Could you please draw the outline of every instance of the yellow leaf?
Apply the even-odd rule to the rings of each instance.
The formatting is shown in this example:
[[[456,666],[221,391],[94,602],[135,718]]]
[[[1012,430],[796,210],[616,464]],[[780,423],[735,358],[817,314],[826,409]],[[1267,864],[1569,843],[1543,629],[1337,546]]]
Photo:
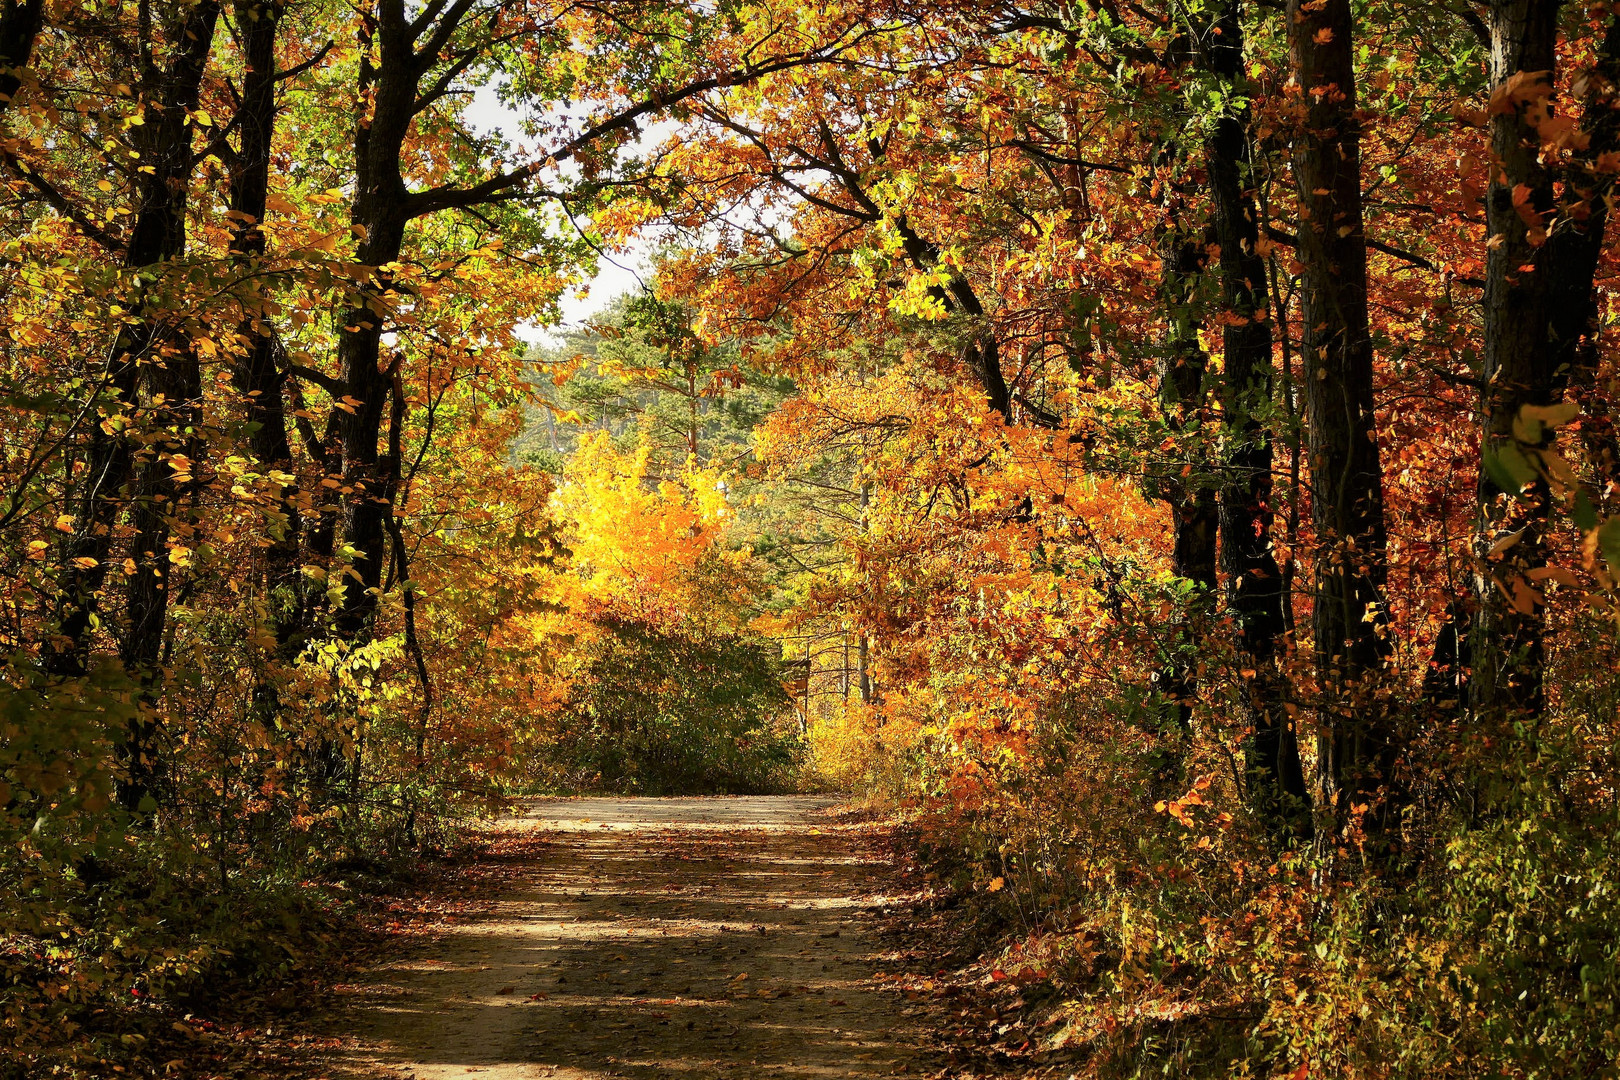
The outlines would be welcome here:
[[[1519,415],[1528,420],[1537,420],[1549,427],[1561,427],[1571,422],[1580,415],[1580,406],[1572,402],[1561,402],[1550,406],[1525,405],[1520,408]]]
[[[1573,573],[1564,568],[1556,566],[1544,566],[1530,569],[1525,573],[1525,577],[1531,581],[1552,580],[1571,588],[1578,587],[1580,583]]]
[[[1495,541],[1489,549],[1487,554],[1493,556],[1506,551],[1518,543],[1523,536],[1525,529],[1520,529],[1504,536]]]

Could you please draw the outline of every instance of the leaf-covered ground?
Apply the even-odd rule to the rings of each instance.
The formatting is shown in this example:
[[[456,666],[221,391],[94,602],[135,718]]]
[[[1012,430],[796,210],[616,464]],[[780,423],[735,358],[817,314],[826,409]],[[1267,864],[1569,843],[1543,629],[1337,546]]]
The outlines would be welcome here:
[[[469,890],[485,899],[445,918],[338,988],[346,1003],[328,1022],[346,1045],[328,1064],[333,1076],[516,1080],[612,1077],[833,1077],[959,1075],[935,1030],[943,995],[925,991],[917,952],[902,948],[887,914],[913,897],[912,877],[895,867],[884,828],[837,818],[827,798],[584,799],[541,803],[499,826],[483,855],[459,872]]]

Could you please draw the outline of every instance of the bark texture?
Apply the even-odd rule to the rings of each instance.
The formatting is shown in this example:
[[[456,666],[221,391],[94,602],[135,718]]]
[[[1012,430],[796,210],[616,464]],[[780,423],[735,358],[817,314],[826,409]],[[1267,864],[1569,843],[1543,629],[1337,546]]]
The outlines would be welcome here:
[[[1517,722],[1538,720],[1546,708],[1544,636],[1545,616],[1540,589],[1528,575],[1546,564],[1553,493],[1535,465],[1540,453],[1551,449],[1556,432],[1524,414],[1524,409],[1558,404],[1567,393],[1590,408],[1598,402],[1598,312],[1593,284],[1605,232],[1612,179],[1591,168],[1596,155],[1615,148],[1620,121],[1611,105],[1620,64],[1620,27],[1612,23],[1602,45],[1582,124],[1591,141],[1562,175],[1554,158],[1543,158],[1540,123],[1556,113],[1555,85],[1559,7],[1557,0],[1496,0],[1489,12],[1492,81],[1498,89],[1491,125],[1492,154],[1500,163],[1486,196],[1489,245],[1482,315],[1484,330],[1484,391],[1478,563],[1469,702],[1473,721],[1489,732],[1505,733]],[[1600,407],[1580,421],[1583,441],[1602,487],[1613,477],[1615,446],[1613,420]]]
[[[1192,654],[1207,633],[1217,586],[1218,507],[1215,488],[1209,478],[1211,461],[1194,462],[1187,477],[1166,477],[1161,494],[1169,504],[1172,517],[1172,572],[1195,585],[1198,591],[1192,599],[1186,623],[1172,639],[1173,656],[1157,676],[1158,690],[1165,703],[1173,729],[1184,732],[1190,728],[1191,710],[1198,689]],[[1159,394],[1166,426],[1176,435],[1192,435],[1206,418],[1208,357],[1199,342],[1198,281],[1204,269],[1203,247],[1182,223],[1182,209],[1175,200],[1166,209],[1168,223],[1161,227],[1158,252],[1161,264],[1160,293],[1168,325],[1159,374]]]
[[[1306,3],[1289,0],[1287,13],[1291,59],[1305,111],[1293,146],[1293,167],[1300,197],[1299,257],[1304,266],[1302,356],[1308,439],[1307,456],[1315,534],[1313,630],[1318,671],[1324,692],[1323,787],[1335,802],[1337,823],[1347,824],[1355,806],[1382,806],[1368,827],[1375,832],[1391,824],[1395,798],[1380,798],[1395,781],[1396,739],[1389,713],[1376,696],[1376,678],[1388,654],[1381,594],[1387,578],[1384,497],[1374,414],[1373,360],[1367,305],[1367,248],[1364,228],[1353,47],[1353,17],[1349,0]]]
[[[245,67],[237,124],[240,131],[238,148],[230,163],[231,254],[255,280],[254,268],[267,252],[263,225],[267,211],[272,145],[277,110],[275,98],[277,32],[286,7],[284,0],[237,0],[234,11]],[[244,348],[235,373],[235,383],[245,399],[245,413],[251,427],[250,450],[261,474],[293,476],[294,462],[276,336],[263,308],[268,298],[257,283],[245,300],[246,312],[237,332]],[[262,585],[267,621],[284,660],[301,628],[299,550],[302,520],[295,483],[270,480],[277,520],[271,529],[271,543],[263,551]]]
[[[1274,387],[1272,322],[1267,307],[1266,267],[1258,251],[1259,221],[1254,199],[1248,110],[1228,109],[1217,118],[1204,146],[1213,245],[1218,249],[1223,328],[1224,380],[1221,395],[1228,448],[1224,462],[1227,477],[1220,493],[1221,560],[1227,583],[1228,603],[1238,626],[1238,648],[1250,666],[1248,720],[1254,731],[1247,748],[1250,795],[1263,814],[1283,830],[1304,834],[1310,831],[1309,801],[1294,727],[1284,704],[1285,685],[1277,662],[1285,632],[1283,577],[1275,555],[1273,536],[1273,444],[1271,432],[1255,412],[1270,402]],[[1225,87],[1239,89],[1245,49],[1240,0],[1227,0],[1217,11],[1200,53],[1201,65]]]

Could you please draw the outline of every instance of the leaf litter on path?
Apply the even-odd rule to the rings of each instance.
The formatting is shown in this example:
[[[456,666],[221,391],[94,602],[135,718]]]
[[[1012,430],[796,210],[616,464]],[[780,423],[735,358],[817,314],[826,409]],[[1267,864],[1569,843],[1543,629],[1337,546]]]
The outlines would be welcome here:
[[[891,889],[886,862],[861,845],[858,831],[832,824],[832,799],[789,796],[679,799],[618,798],[536,801],[494,833],[479,867],[488,896],[431,943],[423,943],[372,967],[354,985],[341,1021],[349,1048],[332,1062],[332,1078],[437,1080],[474,1074],[486,1080],[767,1076],[795,1080],[941,1074],[934,1036],[876,976],[891,967],[868,914],[874,898]]]

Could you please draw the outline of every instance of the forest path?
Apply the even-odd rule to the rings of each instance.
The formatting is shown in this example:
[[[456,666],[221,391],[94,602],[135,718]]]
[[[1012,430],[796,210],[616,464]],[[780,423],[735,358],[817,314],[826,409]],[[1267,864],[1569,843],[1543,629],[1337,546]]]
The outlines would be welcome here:
[[[863,912],[884,900],[887,866],[860,851],[854,830],[834,824],[831,799],[795,796],[718,798],[595,798],[537,801],[501,828],[486,860],[498,861],[504,882],[491,909],[447,926],[438,939],[373,967],[354,985],[343,1022],[355,1045],[338,1075],[426,1080],[579,1080],[605,1078],[866,1077],[929,1073],[928,1033],[903,1013],[899,994],[879,992],[869,981],[878,965],[877,927]]]

